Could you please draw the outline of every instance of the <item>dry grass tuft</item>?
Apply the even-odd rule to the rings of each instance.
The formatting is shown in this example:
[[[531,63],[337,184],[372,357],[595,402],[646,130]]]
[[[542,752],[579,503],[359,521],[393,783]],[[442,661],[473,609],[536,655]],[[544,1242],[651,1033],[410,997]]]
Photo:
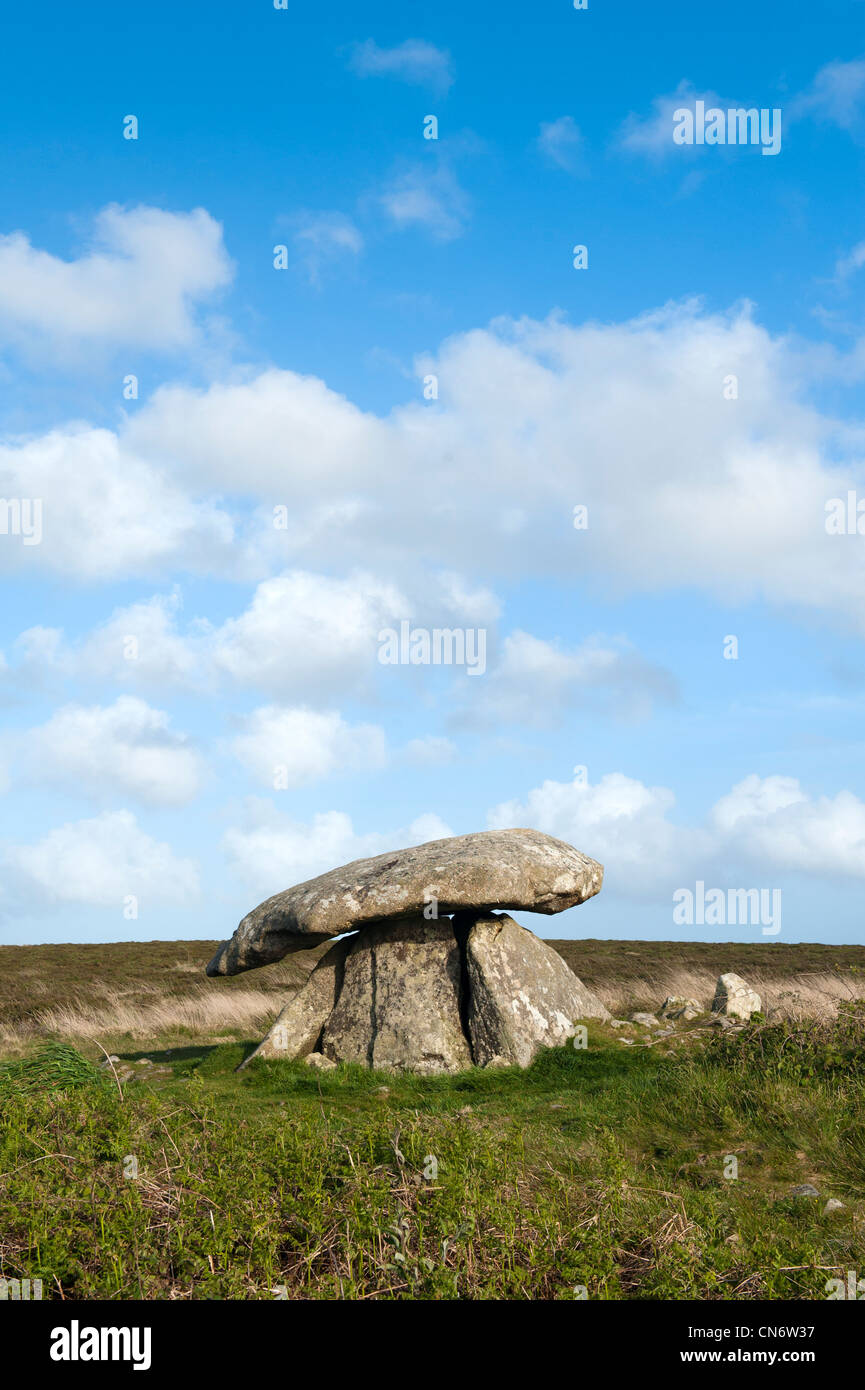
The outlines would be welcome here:
[[[266,1028],[286,1000],[286,991],[274,992],[261,989],[221,994],[202,989],[186,996],[155,999],[151,1002],[127,997],[120,991],[109,992],[96,1003],[75,1002],[60,1004],[36,1013],[26,1024],[0,1030],[0,1035],[11,1041],[21,1041],[24,1030],[31,1035],[46,1034],[59,1037],[97,1039],[105,1036],[126,1035],[134,1037],[150,1037],[181,1030],[206,1037],[214,1032],[225,1033]]]
[[[764,1012],[780,1018],[801,1019],[829,1019],[836,1015],[839,1002],[848,999],[865,998],[865,976],[858,978],[829,971],[816,971],[786,976],[770,975],[743,970],[743,977],[762,999]],[[595,991],[615,1017],[621,1017],[640,1009],[657,1010],[668,995],[695,998],[708,1010],[713,1000],[717,976],[711,972],[671,967],[642,978],[623,978],[596,985]]]

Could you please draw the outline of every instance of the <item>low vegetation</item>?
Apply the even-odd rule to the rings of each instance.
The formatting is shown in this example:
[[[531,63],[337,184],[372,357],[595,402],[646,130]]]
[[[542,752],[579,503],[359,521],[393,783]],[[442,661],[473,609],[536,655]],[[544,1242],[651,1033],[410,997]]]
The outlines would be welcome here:
[[[505,1069],[426,1079],[344,1067],[317,1073],[301,1062],[256,1062],[239,1074],[236,1069],[292,982],[283,978],[265,1008],[272,973],[210,984],[184,968],[186,952],[206,958],[210,943],[155,943],[151,946],[112,948],[92,948],[99,981],[41,976],[46,988],[27,999],[4,948],[0,954],[4,1022],[10,1033],[0,1077],[0,1277],[42,1279],[45,1297],[199,1299],[824,1299],[827,1280],[865,1269],[865,1014],[855,998],[804,1022],[792,1012],[729,1031],[681,1026],[667,1039],[590,1024],[587,1048],[543,1052],[529,1070]],[[807,960],[808,972],[855,985],[857,964],[838,949],[834,956]],[[712,974],[734,965],[756,981],[744,947],[732,959],[670,962],[669,970]],[[614,943],[640,955],[631,978],[657,977],[656,943]],[[600,992],[617,988],[613,975],[581,961],[581,974]],[[36,973],[40,954],[82,948],[14,948]],[[786,946],[775,979],[797,981]],[[222,1001],[224,1012],[192,1013],[202,999]],[[144,970],[146,952],[159,948],[159,970]],[[63,1038],[60,1021],[89,1021]],[[793,1195],[801,1184],[812,1184],[820,1197]],[[110,952],[126,952],[124,980]],[[280,969],[298,979],[298,960]],[[828,1197],[844,1205],[825,1213]]]

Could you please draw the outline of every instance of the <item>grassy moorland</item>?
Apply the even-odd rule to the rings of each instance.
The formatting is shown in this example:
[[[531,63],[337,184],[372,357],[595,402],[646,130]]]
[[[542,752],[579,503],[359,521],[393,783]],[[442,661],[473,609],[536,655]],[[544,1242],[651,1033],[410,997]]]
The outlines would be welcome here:
[[[217,941],[191,940],[72,945],[0,946],[0,1051],[7,1055],[43,1036],[89,1039],[111,1046],[129,1039],[232,1040],[251,1038],[264,1031],[287,998],[305,978],[324,948],[300,952],[272,966],[230,979],[207,980],[203,968],[218,946]],[[736,969],[758,990],[767,1006],[786,1016],[832,1014],[839,1000],[865,996],[865,947],[763,942],[751,944],[587,940],[549,941],[617,1017],[642,1008],[656,1009],[668,993],[710,1001],[719,972]]]
[[[620,1015],[661,1001],[666,992],[707,994],[719,969],[735,967],[763,991],[773,1014],[731,1034],[698,1022],[679,1025],[666,1037],[590,1024],[588,1048],[544,1052],[531,1067],[420,1080],[343,1066],[324,1074],[292,1062],[257,1062],[239,1075],[234,1069],[315,957],[314,952],[234,981],[205,981],[198,972],[212,942],[0,949],[0,1277],[42,1279],[46,1298],[412,1298],[650,1299],[824,1298],[826,1281],[865,1267],[865,1019],[859,1003],[863,948],[588,942],[555,944]],[[819,1198],[791,1194],[804,1182],[819,1189]],[[830,1196],[844,1207],[824,1215]],[[102,1048],[122,1059],[108,1067]]]

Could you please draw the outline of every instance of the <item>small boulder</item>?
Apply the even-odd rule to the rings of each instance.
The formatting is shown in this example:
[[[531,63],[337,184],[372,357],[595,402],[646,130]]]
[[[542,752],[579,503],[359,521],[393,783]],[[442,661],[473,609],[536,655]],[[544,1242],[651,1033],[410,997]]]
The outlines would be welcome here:
[[[311,1052],[305,1058],[305,1065],[317,1070],[328,1071],[336,1069],[337,1064],[331,1059],[318,1052]]]
[[[651,1028],[659,1028],[661,1024],[655,1015],[645,1012],[638,1012],[631,1015],[630,1021],[641,1026]]]
[[[701,1004],[696,999],[682,996],[667,996],[659,1011],[659,1017],[663,1019],[689,1021],[699,1016],[703,1011]]]
[[[747,1022],[754,1013],[761,1011],[762,1003],[760,996],[750,988],[743,978],[732,972],[719,975],[711,1011],[720,1015],[742,1019]]]
[[[823,1210],[823,1215],[829,1215],[845,1208],[845,1204],[837,1198],[829,1198],[825,1204]]]

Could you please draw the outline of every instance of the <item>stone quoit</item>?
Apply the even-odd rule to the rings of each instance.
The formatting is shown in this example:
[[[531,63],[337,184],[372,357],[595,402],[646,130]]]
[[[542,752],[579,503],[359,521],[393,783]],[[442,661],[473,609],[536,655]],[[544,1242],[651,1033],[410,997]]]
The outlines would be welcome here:
[[[247,915],[206,968],[210,976],[236,974],[339,936],[319,960],[301,989],[288,1001],[252,1057],[311,1058],[318,1067],[348,1061],[371,1067],[431,1074],[479,1066],[528,1065],[540,1047],[561,1045],[573,1036],[578,1019],[610,1019],[606,1009],[552,948],[501,910],[505,908],[553,914],[585,901],[601,889],[603,867],[562,841],[533,830],[515,828],[450,838],[351,863],[273,896]]]

